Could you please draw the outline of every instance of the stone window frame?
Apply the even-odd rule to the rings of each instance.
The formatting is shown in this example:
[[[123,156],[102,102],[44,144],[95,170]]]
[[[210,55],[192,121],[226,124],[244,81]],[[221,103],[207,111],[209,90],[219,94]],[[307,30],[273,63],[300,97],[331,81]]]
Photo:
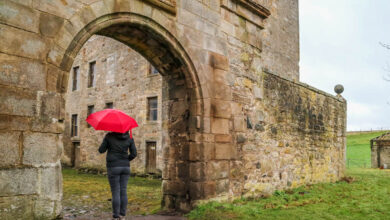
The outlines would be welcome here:
[[[94,88],[96,85],[96,73],[97,61],[95,60],[91,60],[93,61],[88,62],[88,67],[87,84],[87,88]],[[91,66],[93,66],[93,72],[91,72]],[[91,74],[92,73],[94,74]]]
[[[71,130],[71,137],[78,137],[79,133],[78,132],[79,125],[78,127],[78,115],[76,112],[75,114],[71,114],[71,119],[70,123],[72,124],[70,124]]]
[[[159,99],[158,95],[153,95],[145,97],[147,98],[147,107],[146,105],[147,111],[147,119],[146,121],[150,123],[155,123],[159,120],[158,111],[159,113],[158,109],[159,110],[158,108],[159,104],[158,103]],[[152,98],[153,99],[155,98],[156,100],[156,105],[157,105],[155,109],[154,108],[152,109],[156,111],[156,118],[155,120],[151,120],[150,117],[150,112],[151,110],[149,102]]]
[[[114,102],[112,101],[107,101],[106,100],[104,109],[114,109]]]
[[[74,91],[78,91],[79,89],[80,72],[80,65],[79,65],[72,67],[73,72],[72,77],[72,85],[71,83],[72,87],[72,92]]]

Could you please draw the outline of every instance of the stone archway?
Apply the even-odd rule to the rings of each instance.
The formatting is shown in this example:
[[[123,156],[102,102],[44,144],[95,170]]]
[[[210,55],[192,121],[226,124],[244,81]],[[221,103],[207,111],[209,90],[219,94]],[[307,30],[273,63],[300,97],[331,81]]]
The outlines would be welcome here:
[[[193,137],[200,133],[203,123],[202,119],[203,113],[203,105],[202,94],[197,76],[191,60],[178,41],[161,26],[151,20],[132,13],[118,13],[103,16],[85,26],[85,30],[78,33],[67,49],[60,66],[61,70],[69,73],[73,60],[84,43],[94,34],[106,36],[117,40],[127,45],[141,54],[163,75],[164,82],[167,86],[167,90],[163,92],[163,116],[163,125],[166,129],[166,133],[163,137],[168,146],[164,150],[163,190],[164,198],[162,204],[165,208],[187,211],[191,206],[192,197],[197,196],[191,193],[189,187],[191,183],[189,175],[190,171],[189,148],[193,140],[189,137]]]
[[[0,2],[0,215],[2,219],[34,218],[39,219],[53,218],[61,212],[62,182],[60,159],[61,154],[64,111],[64,95],[70,69],[75,56],[83,43],[95,33],[114,38],[132,47],[154,64],[163,75],[170,88],[167,101],[172,108],[167,137],[171,137],[171,146],[165,153],[167,160],[163,186],[165,207],[186,210],[201,200],[214,198],[225,199],[243,196],[256,196],[276,190],[295,187],[308,183],[336,181],[344,175],[345,136],[346,126],[346,101],[340,96],[334,96],[299,82],[299,37],[298,0],[285,1],[243,0],[210,1],[178,0],[38,0],[31,1],[7,0]]]

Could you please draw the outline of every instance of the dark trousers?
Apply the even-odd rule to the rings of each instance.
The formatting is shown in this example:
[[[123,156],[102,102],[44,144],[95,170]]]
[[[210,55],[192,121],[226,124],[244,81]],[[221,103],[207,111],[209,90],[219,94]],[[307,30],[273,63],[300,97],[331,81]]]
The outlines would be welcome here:
[[[113,217],[118,219],[119,215],[124,216],[126,215],[126,210],[128,201],[127,196],[127,185],[130,174],[130,168],[128,167],[108,167],[107,169],[108,179],[110,184],[112,195],[112,201]]]

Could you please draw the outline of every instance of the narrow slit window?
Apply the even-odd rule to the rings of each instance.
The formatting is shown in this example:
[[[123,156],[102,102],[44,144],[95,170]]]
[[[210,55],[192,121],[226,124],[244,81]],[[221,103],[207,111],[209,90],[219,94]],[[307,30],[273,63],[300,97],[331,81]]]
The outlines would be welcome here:
[[[78,136],[78,124],[77,126],[78,120],[78,116],[77,114],[73,114],[71,118],[71,136],[73,137]]]
[[[72,86],[72,91],[74,91],[78,90],[78,86],[79,70],[79,66],[77,66],[73,68]]]
[[[151,121],[157,121],[158,109],[158,101],[157,97],[152,97],[148,98],[148,120]]]
[[[89,65],[88,83],[88,88],[94,87],[95,85],[95,75],[96,65],[96,61],[92,61],[94,62],[90,62]]]

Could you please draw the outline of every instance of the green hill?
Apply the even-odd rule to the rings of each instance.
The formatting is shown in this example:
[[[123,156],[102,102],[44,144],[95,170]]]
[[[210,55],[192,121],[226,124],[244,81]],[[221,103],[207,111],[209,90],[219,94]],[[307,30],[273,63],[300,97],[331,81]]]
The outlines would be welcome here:
[[[347,136],[347,167],[350,168],[361,167],[365,168],[364,167],[368,168],[371,167],[371,156],[370,141],[371,139],[381,135],[389,131],[378,131],[376,132],[369,132],[349,134]]]

